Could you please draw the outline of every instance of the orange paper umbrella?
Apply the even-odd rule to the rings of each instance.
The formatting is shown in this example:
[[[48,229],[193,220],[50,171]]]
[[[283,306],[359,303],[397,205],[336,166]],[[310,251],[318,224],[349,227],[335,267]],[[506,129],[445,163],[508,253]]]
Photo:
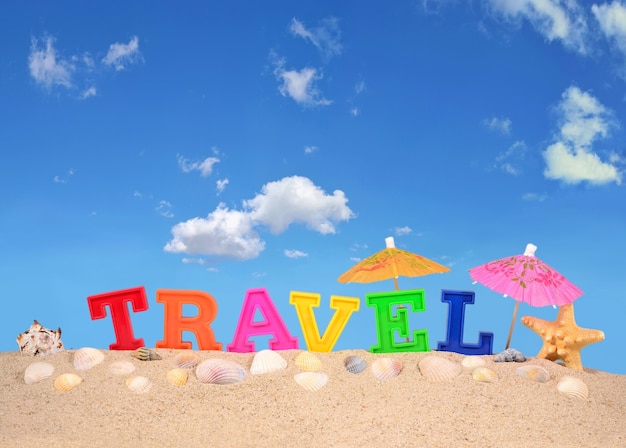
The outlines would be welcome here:
[[[449,268],[416,254],[396,248],[393,237],[389,237],[385,239],[386,245],[385,249],[361,261],[340,276],[337,280],[341,283],[347,283],[351,282],[362,283],[367,283],[391,279],[394,280],[395,289],[399,290],[397,279],[400,276],[412,277],[438,273],[450,272]]]

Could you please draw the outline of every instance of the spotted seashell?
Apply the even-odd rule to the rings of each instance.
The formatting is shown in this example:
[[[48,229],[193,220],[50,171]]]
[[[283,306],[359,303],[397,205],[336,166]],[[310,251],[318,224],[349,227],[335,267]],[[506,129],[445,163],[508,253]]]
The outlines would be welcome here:
[[[77,386],[83,381],[81,377],[75,374],[71,373],[65,373],[58,376],[54,381],[54,388],[59,391],[66,392],[71,390]]]
[[[61,329],[59,328],[55,331],[45,328],[35,319],[34,322],[27,331],[17,336],[16,341],[22,354],[26,354],[34,356],[45,356],[66,350],[61,340]]]
[[[448,381],[453,379],[460,375],[464,368],[459,364],[442,357],[434,356],[425,356],[419,363],[419,369],[422,375],[427,379],[433,381]]]
[[[75,369],[81,371],[88,370],[99,364],[103,362],[105,358],[105,356],[103,352],[95,348],[88,347],[84,347],[75,351],[73,359],[73,365]]]
[[[534,381],[544,383],[550,381],[550,373],[545,369],[539,366],[535,365],[528,365],[517,368],[517,372],[518,376]]]
[[[320,359],[313,353],[308,351],[304,351],[299,353],[294,360],[294,362],[299,369],[303,371],[316,372],[322,369],[322,363]]]
[[[483,366],[487,363],[486,362],[482,357],[478,356],[465,356],[462,361],[461,363],[463,367],[470,368],[474,368]]]
[[[55,367],[48,363],[44,362],[34,362],[28,366],[25,370],[24,375],[24,382],[29,385],[37,383],[52,376]]]
[[[509,348],[495,355],[493,359],[496,362],[524,362],[527,360],[524,354],[513,348]]]
[[[250,374],[261,374],[268,373],[287,368],[287,362],[281,355],[274,351],[266,349],[260,351],[254,356],[250,370]]]
[[[306,390],[311,391],[316,391],[320,389],[326,385],[328,381],[328,377],[325,373],[319,372],[309,372],[302,372],[295,375],[294,378],[295,382]]]
[[[580,379],[575,377],[569,376],[563,376],[557,384],[557,390],[565,395],[580,399],[586,400],[589,396],[589,390],[586,384]]]
[[[186,384],[189,375],[187,370],[179,367],[169,370],[166,375],[167,380],[172,384],[176,386],[182,386]]]
[[[109,370],[112,374],[119,375],[129,375],[134,372],[136,368],[132,362],[128,361],[115,361],[109,366]]]
[[[241,382],[246,378],[247,374],[244,368],[235,362],[221,359],[209,359],[201,362],[196,368],[196,376],[199,381],[203,383],[224,385],[229,384],[233,384]]]
[[[132,354],[132,356],[142,361],[153,361],[162,359],[160,355],[153,350],[146,347],[140,347],[135,350]]]
[[[130,377],[126,380],[126,384],[129,389],[133,392],[140,394],[146,393],[152,388],[153,384],[151,380],[147,377],[138,375],[139,376],[134,376]]]
[[[497,377],[496,373],[492,370],[488,368],[484,367],[476,367],[472,373],[473,379],[479,382],[483,382],[490,383],[494,381]]]
[[[177,367],[185,369],[192,369],[196,367],[200,361],[200,357],[195,353],[191,351],[184,351],[180,353],[175,357],[175,363]]]
[[[396,377],[402,372],[403,366],[401,362],[387,357],[377,359],[373,362],[371,367],[371,371],[375,378],[380,381],[385,381]]]
[[[344,365],[347,371],[351,373],[356,374],[360,373],[367,368],[367,362],[361,357],[357,355],[350,355],[344,359]]]

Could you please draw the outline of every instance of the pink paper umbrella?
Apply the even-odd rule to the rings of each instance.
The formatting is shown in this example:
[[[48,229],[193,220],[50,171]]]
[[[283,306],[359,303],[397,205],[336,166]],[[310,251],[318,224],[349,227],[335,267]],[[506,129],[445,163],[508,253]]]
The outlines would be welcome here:
[[[496,260],[473,268],[469,270],[470,276],[474,281],[480,283],[496,292],[512,297],[516,302],[512,321],[505,349],[509,348],[513,330],[520,302],[524,302],[532,306],[540,307],[550,305],[559,306],[571,303],[583,294],[581,290],[552,268],[535,256],[536,246],[532,244],[528,244],[523,255],[517,255]]]

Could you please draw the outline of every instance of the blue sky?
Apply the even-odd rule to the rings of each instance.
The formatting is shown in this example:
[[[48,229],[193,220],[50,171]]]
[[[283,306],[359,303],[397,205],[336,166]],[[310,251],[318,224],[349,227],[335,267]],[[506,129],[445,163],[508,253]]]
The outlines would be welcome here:
[[[212,328],[225,347],[232,340],[246,290],[265,286],[293,335],[304,341],[294,307],[288,303],[290,290],[322,294],[316,316],[322,330],[330,317],[329,295],[361,297],[361,308],[348,322],[334,350],[369,347],[377,343],[373,309],[365,305],[365,293],[393,290],[393,281],[364,284],[339,284],[336,279],[356,262],[384,248],[384,237],[394,236],[397,246],[449,266],[450,273],[399,279],[400,289],[425,289],[427,311],[409,316],[412,329],[428,328],[431,348],[445,339],[447,304],[441,303],[441,289],[476,291],[476,303],[465,311],[465,342],[476,342],[478,330],[495,333],[494,352],[503,350],[515,302],[471,281],[467,269],[504,256],[521,254],[529,241],[539,246],[536,255],[585,291],[574,305],[579,326],[605,331],[606,339],[581,351],[584,366],[624,374],[623,324],[626,313],[623,282],[626,218],[623,176],[626,159],[626,1],[593,2],[544,0],[424,1],[405,2],[182,2],[175,6],[162,2],[113,2],[103,6],[76,2],[13,2],[3,7],[0,76],[1,215],[0,260],[4,297],[0,323],[0,351],[18,350],[14,339],[36,319],[49,328],[61,327],[66,347],[107,347],[116,340],[110,318],[91,321],[86,296],[145,285],[150,310],[132,315],[134,333],[150,346],[163,337],[163,306],[155,302],[156,289],[192,289],[212,293],[220,307]],[[541,349],[541,339],[517,321],[511,345],[532,357]],[[520,305],[520,314],[554,319],[557,310]],[[256,350],[268,346],[260,336]]]

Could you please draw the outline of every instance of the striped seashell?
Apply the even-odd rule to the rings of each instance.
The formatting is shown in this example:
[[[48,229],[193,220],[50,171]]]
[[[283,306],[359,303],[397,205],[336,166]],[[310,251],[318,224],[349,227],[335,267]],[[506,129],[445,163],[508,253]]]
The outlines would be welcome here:
[[[160,355],[153,350],[146,347],[140,347],[135,350],[131,355],[136,358],[142,361],[153,361],[162,359]]]
[[[357,355],[350,355],[344,359],[344,365],[347,371],[351,373],[356,374],[360,373],[367,368],[367,362],[361,357]]]
[[[494,362],[525,362],[526,358],[524,354],[517,350],[513,348],[509,348],[497,354],[493,357]]]
[[[76,370],[83,371],[88,370],[103,362],[105,358],[105,356],[103,352],[95,348],[88,347],[84,347],[75,351],[73,359],[73,365]]]
[[[71,390],[77,386],[83,381],[81,377],[73,373],[65,373],[58,376],[54,381],[54,388],[59,391],[66,392]]]
[[[580,379],[575,377],[569,376],[563,376],[557,384],[557,390],[565,395],[580,399],[586,400],[589,396],[589,390],[587,385]]]
[[[320,359],[313,353],[308,351],[304,351],[299,353],[294,360],[295,363],[298,368],[303,371],[316,372],[322,369],[322,363]]]
[[[442,357],[434,356],[425,356],[419,363],[419,369],[422,375],[427,379],[433,381],[448,381],[454,379],[463,371],[463,367],[459,364]]]
[[[175,357],[175,365],[180,368],[187,369],[192,369],[196,367],[200,361],[200,357],[195,353],[191,351],[184,351],[180,353]]]
[[[25,370],[24,375],[24,382],[29,385],[37,383],[52,376],[55,367],[48,363],[44,362],[34,362],[28,366]]]
[[[525,365],[517,369],[518,376],[534,381],[542,383],[548,382],[550,379],[550,373],[545,369],[539,366],[535,365]]]
[[[315,391],[319,390],[325,386],[328,382],[328,378],[327,374],[319,372],[309,372],[301,372],[295,375],[294,379],[296,383],[306,390],[311,391]]]
[[[235,362],[221,359],[209,359],[200,363],[196,368],[196,378],[203,383],[224,385],[229,384],[233,384],[241,382],[246,378],[247,374],[244,368]]]
[[[376,379],[380,381],[385,381],[396,377],[402,372],[403,366],[401,362],[393,359],[385,357],[386,358],[380,358],[376,360],[372,363],[371,369],[372,373]]]
[[[139,376],[134,376],[130,377],[126,380],[126,384],[129,389],[133,392],[140,394],[147,393],[152,388],[153,384],[151,380],[144,376],[137,375]]]
[[[186,369],[178,367],[173,369],[169,370],[166,375],[167,380],[172,384],[176,386],[181,386],[185,385],[188,379],[188,372]]]
[[[474,368],[483,366],[487,363],[486,362],[482,357],[478,356],[465,356],[462,361],[461,363],[463,367],[470,368]]]
[[[260,351],[254,356],[250,370],[250,374],[261,374],[268,373],[287,368],[287,362],[281,355],[274,351],[266,349]]]
[[[492,370],[488,368],[484,367],[476,367],[472,374],[473,379],[479,382],[483,382],[490,383],[494,381],[497,377],[496,373]]]
[[[129,375],[135,371],[136,369],[133,363],[129,361],[115,361],[109,366],[109,370],[112,374],[117,375]]]

